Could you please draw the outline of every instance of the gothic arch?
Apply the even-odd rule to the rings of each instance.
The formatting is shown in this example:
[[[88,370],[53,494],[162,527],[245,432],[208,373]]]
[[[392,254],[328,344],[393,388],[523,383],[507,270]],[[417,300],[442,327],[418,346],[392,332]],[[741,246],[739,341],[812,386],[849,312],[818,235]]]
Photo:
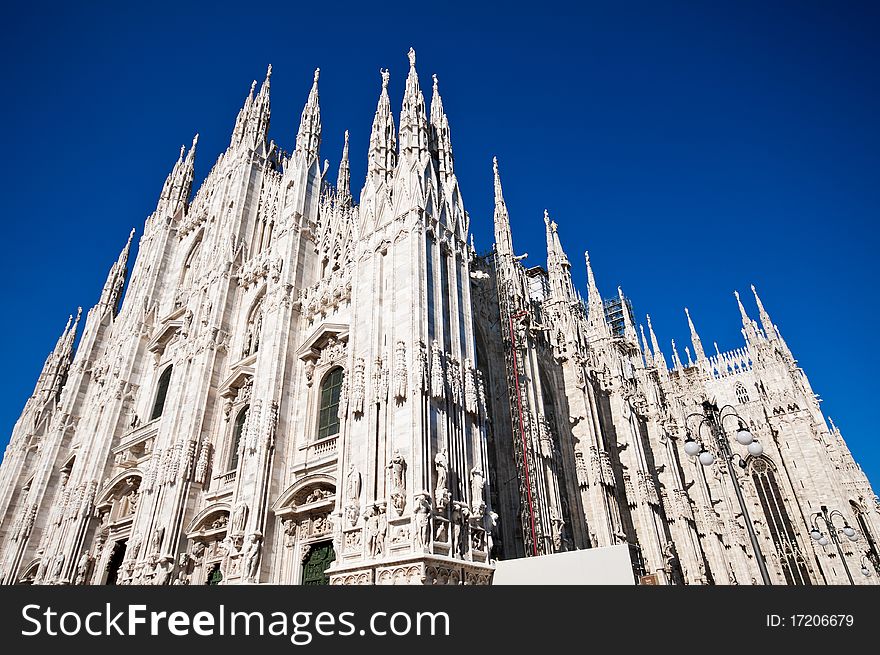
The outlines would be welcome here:
[[[34,558],[21,568],[21,572],[14,584],[32,584],[36,577],[41,562],[41,558]]]
[[[197,258],[200,253],[203,240],[203,230],[200,230],[195,236],[192,244],[187,251],[186,255],[183,260],[183,264],[180,275],[179,284],[179,289],[187,289],[190,285],[192,281],[192,269]]]
[[[205,526],[209,524],[209,519],[216,519],[226,515],[227,521],[232,507],[227,503],[215,503],[201,510],[191,521],[185,532],[188,538],[192,538],[198,535],[200,530],[204,530]]]
[[[795,523],[789,511],[789,505],[784,495],[777,476],[777,468],[770,459],[764,456],[749,458],[746,462],[747,470],[753,484],[757,499],[762,509],[766,526],[777,556],[779,565],[788,585],[812,585],[806,561],[798,541]]]
[[[277,515],[297,513],[299,505],[310,504],[303,502],[316,491],[328,491],[335,495],[336,491],[336,479],[332,475],[321,473],[315,473],[304,477],[291,485],[283,492],[272,506],[272,511]],[[324,497],[329,500],[331,496]]]
[[[257,292],[253,300],[248,307],[245,323],[244,335],[244,339],[241,350],[241,359],[249,357],[257,352],[260,346],[262,329],[264,314],[264,302],[266,295],[266,287],[264,284]]]
[[[119,473],[108,481],[97,495],[96,506],[104,504],[112,500],[115,493],[121,490],[120,482],[129,485],[128,478],[132,477],[137,478],[139,485],[143,479],[143,472],[137,468],[130,468]]]

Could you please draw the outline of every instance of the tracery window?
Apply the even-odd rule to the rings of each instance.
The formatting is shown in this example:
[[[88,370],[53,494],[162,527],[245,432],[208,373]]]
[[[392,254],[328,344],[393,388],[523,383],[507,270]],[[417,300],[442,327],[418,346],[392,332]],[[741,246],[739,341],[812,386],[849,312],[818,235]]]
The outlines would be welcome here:
[[[338,434],[340,427],[338,412],[340,400],[340,395],[343,379],[343,370],[340,366],[330,370],[325,376],[320,386],[319,397],[319,411],[317,439],[323,439]]]
[[[242,351],[241,357],[244,358],[254,354],[259,350],[261,333],[263,320],[263,298],[261,298],[252,310],[248,320],[245,335],[245,339]]]
[[[180,287],[182,289],[187,289],[193,281],[195,264],[201,248],[201,240],[199,240],[192,248],[185,262]]]
[[[737,400],[739,404],[744,404],[749,402],[749,397],[748,392],[743,384],[738,382],[735,387],[735,392]]]
[[[243,435],[249,409],[249,405],[245,405],[237,414],[234,422],[229,459],[230,463],[228,467],[230,471],[237,469],[239,462],[239,452],[241,439]]]
[[[774,543],[787,584],[792,585],[812,585],[804,556],[800,551],[793,526],[780,491],[772,463],[764,457],[753,459],[750,466],[752,479],[761,504],[769,531]]]
[[[173,366],[168,366],[162,373],[158,381],[157,390],[150,418],[152,420],[159,418],[163,413]]]

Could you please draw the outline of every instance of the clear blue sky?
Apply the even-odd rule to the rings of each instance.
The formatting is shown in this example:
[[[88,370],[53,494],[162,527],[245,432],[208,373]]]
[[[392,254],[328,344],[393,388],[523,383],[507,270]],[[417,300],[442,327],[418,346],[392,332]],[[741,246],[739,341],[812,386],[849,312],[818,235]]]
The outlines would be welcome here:
[[[589,248],[602,293],[609,297],[621,283],[641,318],[649,312],[663,344],[675,337],[682,353],[688,334],[683,308],[688,305],[708,350],[742,345],[734,288],[746,293],[752,281],[857,457],[875,484],[880,484],[880,448],[877,436],[878,362],[876,259],[880,202],[880,12],[876,3],[742,2],[578,3],[576,10],[540,2],[526,15],[501,5],[421,3],[435,12],[392,3],[373,4],[375,16],[347,9],[344,3],[126,3],[38,3],[6,8],[2,29],[2,212],[2,340],[6,372],[0,381],[0,447],[7,437],[68,314],[96,302],[106,274],[133,225],[140,231],[182,143],[201,133],[195,176],[200,182],[226,143],[251,79],[262,80],[267,64],[273,63],[271,137],[290,150],[315,66],[321,66],[322,155],[336,168],[344,129],[351,130],[353,187],[361,188],[369,133],[380,84],[379,67],[390,67],[393,104],[399,108],[410,45],[416,48],[423,89],[430,90],[430,74],[437,73],[451,124],[456,166],[478,249],[489,248],[492,231],[491,157],[498,155],[518,251],[531,253],[527,263],[544,264],[543,208],[557,221],[579,285],[584,289],[583,250]]]

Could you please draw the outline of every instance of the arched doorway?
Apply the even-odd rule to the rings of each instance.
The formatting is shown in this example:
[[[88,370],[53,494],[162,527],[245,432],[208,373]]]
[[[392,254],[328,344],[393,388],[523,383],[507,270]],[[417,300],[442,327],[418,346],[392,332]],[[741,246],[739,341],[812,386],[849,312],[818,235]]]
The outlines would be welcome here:
[[[336,494],[335,478],[323,473],[304,476],[284,491],[273,506],[273,511],[283,526],[284,564],[277,582],[284,584],[320,585],[329,584],[327,571],[339,554],[334,551],[333,541],[335,521],[339,518],[333,516]]]
[[[120,569],[126,554],[127,546],[127,538],[119,541],[114,542],[113,549],[107,563],[107,572],[106,585],[116,585]]]
[[[301,585],[306,586],[325,585],[329,584],[329,577],[326,572],[335,559],[335,553],[331,541],[312,543],[304,561],[301,580]]]

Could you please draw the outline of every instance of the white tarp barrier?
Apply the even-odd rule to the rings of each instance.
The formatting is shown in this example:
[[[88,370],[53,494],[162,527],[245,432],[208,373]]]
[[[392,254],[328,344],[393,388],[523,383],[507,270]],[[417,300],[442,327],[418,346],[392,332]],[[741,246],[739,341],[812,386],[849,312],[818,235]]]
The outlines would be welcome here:
[[[500,561],[496,562],[496,568],[493,578],[493,585],[537,584],[554,585],[635,585],[628,545],[614,546],[574,551],[541,556]]]

